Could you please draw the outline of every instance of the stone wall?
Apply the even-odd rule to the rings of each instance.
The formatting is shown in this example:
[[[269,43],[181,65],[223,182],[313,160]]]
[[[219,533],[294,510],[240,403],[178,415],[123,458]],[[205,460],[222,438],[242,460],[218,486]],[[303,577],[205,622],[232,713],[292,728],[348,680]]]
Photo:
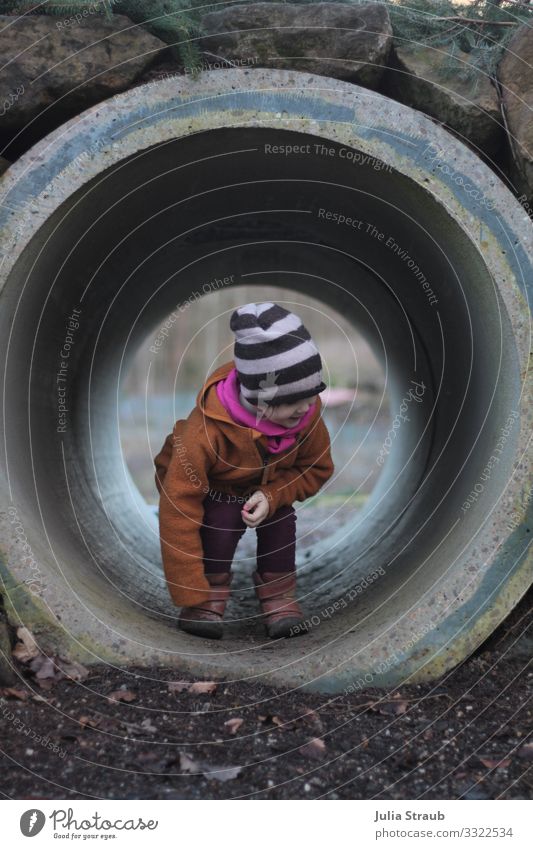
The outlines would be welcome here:
[[[499,66],[498,81],[480,72],[468,84],[461,73],[469,63],[468,53],[456,53],[457,75],[450,74],[445,52],[436,48],[395,43],[387,7],[378,3],[364,3],[353,6],[339,3],[298,4],[258,3],[230,6],[202,17],[198,64],[182,65],[166,44],[121,14],[108,19],[94,14],[66,21],[43,15],[3,16],[0,43],[4,64],[0,77],[0,141],[5,159],[12,160],[48,132],[90,106],[134,85],[172,74],[197,74],[204,70],[235,67],[261,67],[293,69],[350,81],[383,93],[428,115],[473,148],[526,204],[533,201],[533,167],[531,153],[533,82],[533,39],[528,26],[519,27]]]

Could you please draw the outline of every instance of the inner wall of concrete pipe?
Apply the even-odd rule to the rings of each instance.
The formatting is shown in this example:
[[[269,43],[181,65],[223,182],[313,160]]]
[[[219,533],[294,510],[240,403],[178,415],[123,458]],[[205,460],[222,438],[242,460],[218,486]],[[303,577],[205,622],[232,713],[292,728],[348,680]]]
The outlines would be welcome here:
[[[69,633],[97,655],[105,658],[104,643],[147,660],[159,650],[196,669],[199,662],[242,678],[285,668],[289,680],[310,680],[328,666],[329,648],[350,634],[345,657],[354,657],[386,626],[415,610],[420,598],[466,555],[488,511],[495,505],[510,470],[503,458],[475,505],[458,521],[462,506],[491,454],[495,438],[519,400],[520,376],[509,318],[481,256],[463,230],[423,187],[390,169],[358,168],[341,156],[265,155],[264,145],[317,143],[317,138],[293,132],[244,127],[215,130],[155,145],[103,172],[56,209],[20,257],[5,287],[1,337],[6,359],[7,454],[12,498],[26,518],[26,533],[58,592],[59,622],[69,610]],[[136,349],[173,309],[212,278],[233,275],[236,283],[288,286],[342,312],[368,338],[386,373],[392,419],[407,402],[408,414],[393,434],[382,475],[363,512],[333,536],[299,554],[300,600],[307,616],[321,619],[304,638],[284,641],[275,658],[257,622],[257,638],[244,641],[237,611],[223,644],[207,644],[175,630],[176,615],[163,580],[157,528],[126,469],[120,450],[117,405],[118,386]],[[65,426],[58,431],[57,381],[68,316],[80,317],[69,352]],[[76,609],[102,638],[85,639],[75,632]],[[402,252],[407,252],[430,283],[436,301],[431,299]],[[351,589],[376,570],[379,577],[360,595],[349,598]],[[328,213],[356,218],[362,227],[341,223]],[[334,616],[323,612],[342,597]]]

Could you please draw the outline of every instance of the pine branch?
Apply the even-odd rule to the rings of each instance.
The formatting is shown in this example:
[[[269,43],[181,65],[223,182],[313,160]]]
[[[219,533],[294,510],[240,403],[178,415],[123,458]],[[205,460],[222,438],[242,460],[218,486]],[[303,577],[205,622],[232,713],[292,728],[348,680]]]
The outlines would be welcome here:
[[[435,16],[432,20],[447,21],[454,21],[460,23],[469,23],[481,26],[517,26],[517,21],[506,21],[488,20],[473,18],[468,18],[457,15],[455,16]]]
[[[518,159],[513,142],[514,138],[510,131],[505,110],[503,92],[501,84],[499,80],[495,77],[494,82],[495,86],[498,92],[499,99],[500,111],[506,134],[509,141],[509,145],[514,162],[519,174],[522,173],[522,167]]]
[[[209,51],[204,51],[205,54],[214,57],[214,58],[223,62],[234,68],[239,67],[235,63],[228,59],[220,56]]]

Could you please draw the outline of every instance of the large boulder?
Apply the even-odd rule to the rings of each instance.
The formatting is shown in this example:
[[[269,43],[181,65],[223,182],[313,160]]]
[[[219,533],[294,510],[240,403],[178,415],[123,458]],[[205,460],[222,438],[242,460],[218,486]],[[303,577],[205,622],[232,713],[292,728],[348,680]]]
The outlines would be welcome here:
[[[118,15],[108,18],[94,14],[77,21],[44,15],[0,16],[0,55],[2,59],[0,74],[0,122],[4,144],[20,132],[25,139],[14,152],[14,156],[44,134],[89,106],[127,88],[168,49],[166,44],[136,25],[127,17]]]
[[[492,157],[496,155],[504,139],[504,133],[497,89],[485,74],[472,69],[469,80],[464,73],[470,63],[469,54],[460,51],[454,54],[455,72],[449,73],[449,58],[443,50],[430,47],[400,46],[395,44],[391,56],[391,67],[387,74],[384,88],[386,94],[434,118],[454,132],[463,140],[471,143],[474,148]]]
[[[508,44],[504,55],[498,67],[498,76],[502,92],[503,104],[509,131],[512,158],[510,168],[516,190],[528,196],[531,205],[533,197],[533,42],[530,25],[523,25]]]
[[[371,3],[352,6],[338,3],[300,4],[258,3],[249,5],[235,5],[205,15],[201,21],[205,34],[200,43],[204,54],[203,68],[213,67],[221,59],[238,66],[259,66],[299,70],[358,83],[373,88],[377,86],[385,68],[392,41],[392,29],[387,9],[384,5]]]

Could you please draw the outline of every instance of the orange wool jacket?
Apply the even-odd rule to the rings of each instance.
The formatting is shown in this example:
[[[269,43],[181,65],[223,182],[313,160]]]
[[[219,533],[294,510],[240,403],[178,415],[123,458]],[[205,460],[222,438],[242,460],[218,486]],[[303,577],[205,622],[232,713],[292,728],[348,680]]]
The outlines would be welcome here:
[[[154,461],[156,469],[155,480],[160,495],[159,514],[160,539],[164,571],[170,595],[176,606],[192,606],[203,602],[210,588],[205,577],[200,529],[203,519],[203,501],[210,490],[244,497],[260,488],[269,500],[269,518],[280,506],[290,506],[295,500],[302,501],[315,494],[333,473],[329,434],[321,416],[321,400],[317,400],[316,412],[305,429],[298,434],[296,444],[281,454],[270,454],[266,447],[266,436],[255,429],[235,423],[218,398],[215,383],[228,375],[235,363],[230,360],[211,374],[198,395],[196,406],[187,419],[178,420]]]

